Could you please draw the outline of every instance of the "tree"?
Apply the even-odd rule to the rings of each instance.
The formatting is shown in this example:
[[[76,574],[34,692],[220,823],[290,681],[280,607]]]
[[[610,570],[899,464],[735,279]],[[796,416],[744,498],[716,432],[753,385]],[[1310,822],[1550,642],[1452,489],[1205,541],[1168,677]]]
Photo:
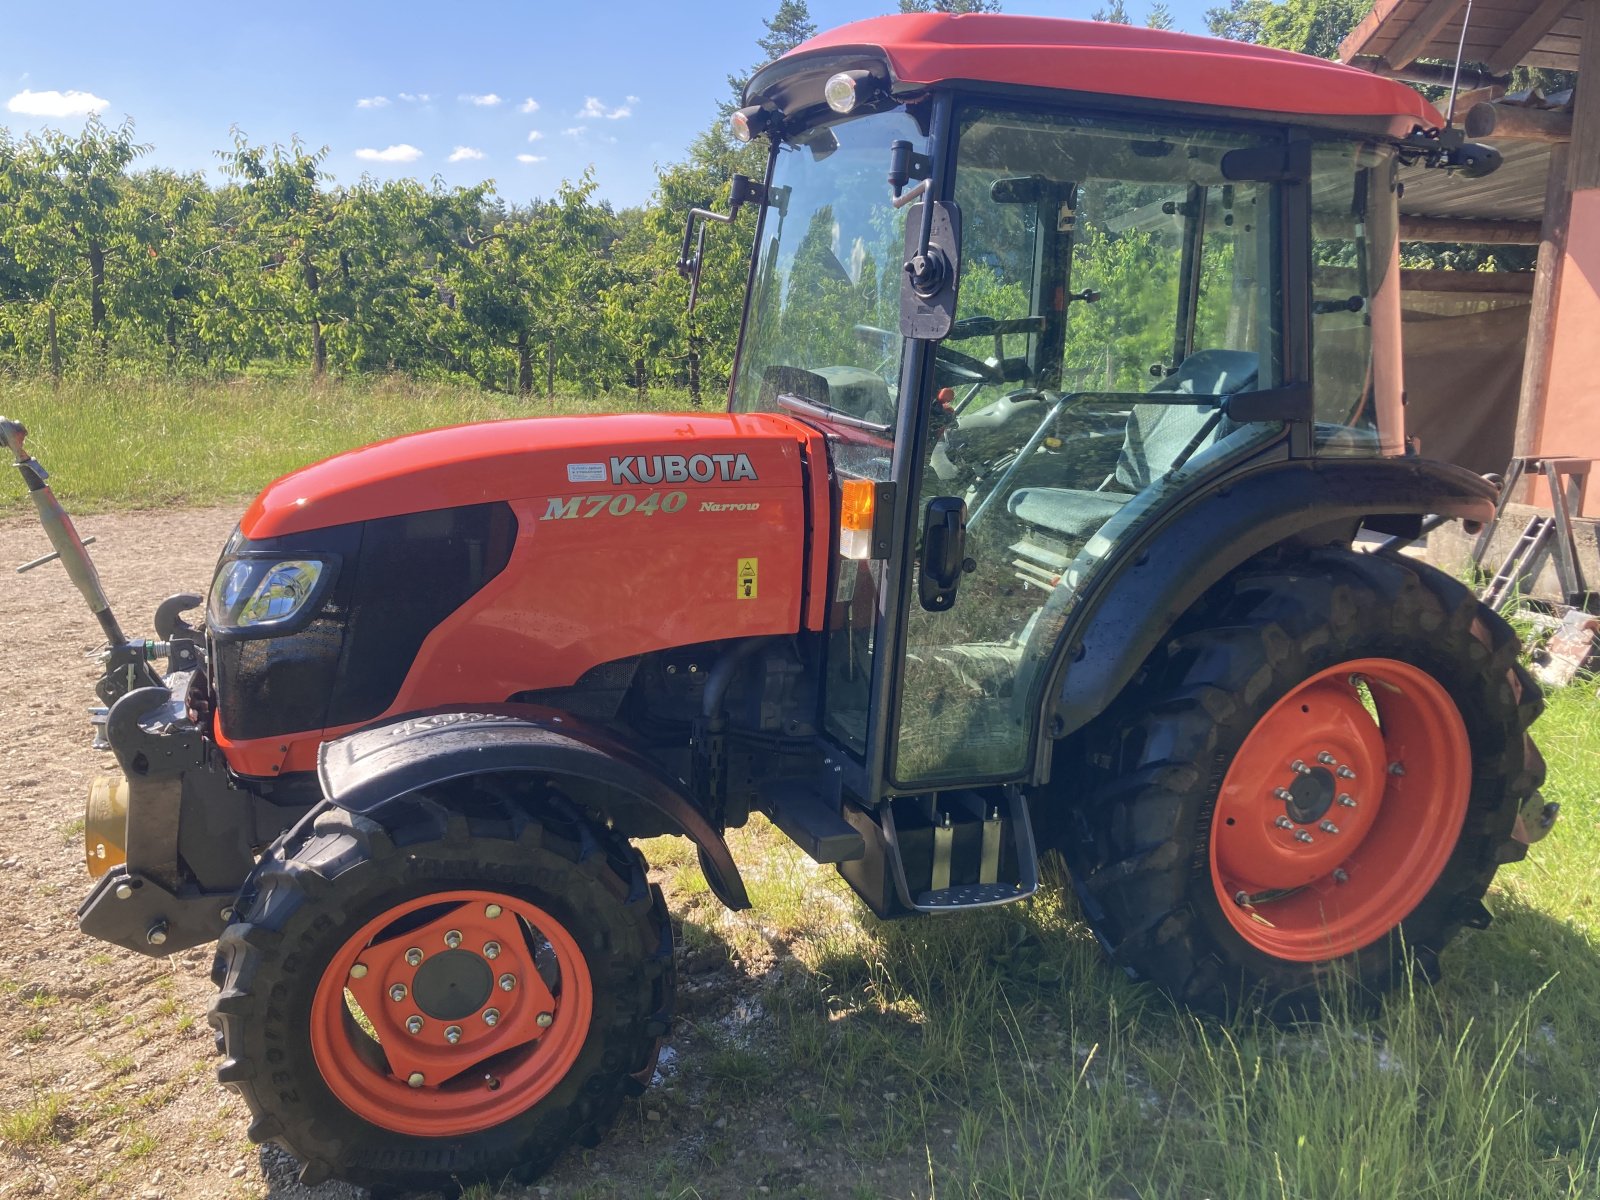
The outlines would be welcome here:
[[[1215,36],[1291,50],[1324,58],[1337,58],[1339,44],[1371,8],[1370,0],[1282,0],[1229,0],[1226,5],[1206,10],[1208,30]]]
[[[324,282],[339,278],[337,239],[334,228],[340,214],[342,196],[319,187],[327,146],[312,153],[296,138],[289,146],[253,147],[242,132],[235,130],[233,151],[221,153],[224,174],[241,181],[244,195],[252,202],[242,234],[257,250],[261,267],[261,299],[307,329],[313,377],[322,378],[327,368],[326,326],[336,311],[337,299]]]
[[[1110,0],[1110,3],[1096,10],[1091,14],[1090,19],[1094,21],[1124,25],[1132,25],[1132,20],[1124,0]]]
[[[1151,5],[1147,13],[1145,23],[1147,27],[1159,30],[1172,30],[1175,25],[1175,19],[1168,4],[1159,1]]]
[[[720,106],[719,115],[724,122],[742,104],[744,92],[750,80],[759,68],[780,57],[817,34],[817,26],[811,18],[805,0],[781,0],[774,16],[762,21],[767,33],[757,38],[757,44],[764,56],[742,75],[728,75],[730,98]]]
[[[1001,11],[1000,0],[900,0],[900,12],[905,13],[939,13],[950,14],[991,13]]]
[[[0,240],[14,264],[13,281],[28,281],[30,295],[44,307],[51,373],[59,378],[63,362],[57,321],[62,307],[86,298],[90,340],[98,358],[103,359],[108,346],[108,267],[126,264],[130,244],[122,199],[127,165],[148,148],[134,142],[131,123],[112,129],[92,118],[76,136],[50,128],[7,146],[0,186],[0,202],[7,214]]]

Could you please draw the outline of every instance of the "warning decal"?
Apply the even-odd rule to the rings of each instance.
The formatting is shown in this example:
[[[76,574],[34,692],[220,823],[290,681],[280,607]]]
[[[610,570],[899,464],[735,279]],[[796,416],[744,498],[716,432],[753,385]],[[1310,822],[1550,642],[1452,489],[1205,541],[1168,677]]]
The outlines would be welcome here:
[[[737,565],[737,575],[736,598],[742,600],[757,599],[758,589],[758,559],[752,558],[739,558]]]

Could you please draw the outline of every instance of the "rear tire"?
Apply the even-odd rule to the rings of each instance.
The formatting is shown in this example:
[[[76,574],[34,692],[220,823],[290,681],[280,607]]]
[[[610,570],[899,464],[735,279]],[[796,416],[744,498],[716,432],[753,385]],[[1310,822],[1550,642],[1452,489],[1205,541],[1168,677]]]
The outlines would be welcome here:
[[[558,796],[541,797],[536,812],[521,801],[478,791],[399,801],[372,818],[328,807],[292,831],[265,855],[219,945],[214,974],[220,988],[209,1015],[225,1056],[218,1079],[241,1094],[251,1111],[250,1139],[276,1142],[301,1160],[303,1183],[334,1177],[382,1191],[535,1177],[572,1144],[594,1145],[613,1122],[623,1097],[644,1090],[669,1023],[674,983],[671,928],[660,891],[647,882],[643,857],[627,843],[588,824]]]
[[[1069,813],[1058,839],[1088,920],[1116,963],[1192,1007],[1223,1017],[1254,1007],[1279,1020],[1315,1016],[1332,993],[1369,1001],[1397,984],[1411,966],[1436,976],[1438,953],[1463,924],[1487,924],[1482,898],[1500,864],[1520,858],[1527,848],[1511,837],[1520,802],[1543,783],[1544,764],[1526,731],[1543,707],[1540,689],[1518,663],[1519,642],[1508,626],[1454,579],[1412,561],[1331,548],[1250,564],[1213,591],[1150,658],[1121,698],[1085,735],[1093,785]]]

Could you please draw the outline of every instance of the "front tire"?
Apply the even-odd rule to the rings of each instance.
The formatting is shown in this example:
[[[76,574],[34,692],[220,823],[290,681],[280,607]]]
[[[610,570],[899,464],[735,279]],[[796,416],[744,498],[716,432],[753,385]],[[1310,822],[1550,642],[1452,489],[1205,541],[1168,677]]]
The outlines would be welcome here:
[[[1499,864],[1520,858],[1526,847],[1511,838],[1520,802],[1543,782],[1543,762],[1525,731],[1543,708],[1540,690],[1519,664],[1514,632],[1458,582],[1420,563],[1327,548],[1249,566],[1217,588],[1148,661],[1127,691],[1086,736],[1094,786],[1073,809],[1059,842],[1091,925],[1116,962],[1192,1007],[1225,1017],[1253,1005],[1279,1020],[1315,1015],[1333,990],[1369,999],[1395,986],[1413,964],[1433,976],[1438,953],[1462,925],[1488,922],[1482,899]]]
[[[215,973],[220,989],[209,1015],[225,1057],[218,1078],[243,1096],[253,1115],[249,1137],[282,1145],[301,1161],[303,1183],[334,1177],[383,1191],[535,1177],[571,1144],[594,1145],[614,1119],[624,1095],[642,1091],[669,1025],[673,986],[672,937],[665,906],[637,851],[586,822],[556,795],[541,797],[536,810],[519,801],[476,791],[457,796],[400,800],[375,819],[326,807],[266,854],[219,946]]]

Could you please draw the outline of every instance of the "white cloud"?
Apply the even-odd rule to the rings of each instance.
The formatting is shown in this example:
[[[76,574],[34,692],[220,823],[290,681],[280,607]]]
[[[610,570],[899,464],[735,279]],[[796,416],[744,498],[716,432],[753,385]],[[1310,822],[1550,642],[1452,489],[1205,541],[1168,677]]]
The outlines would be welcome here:
[[[7,107],[11,112],[27,116],[64,118],[69,117],[85,117],[99,113],[109,106],[110,102],[89,92],[75,90],[61,91],[57,90],[35,91],[25,89],[10,98]]]
[[[485,153],[480,149],[463,145],[457,145],[447,158],[450,163],[481,160],[485,158]]]
[[[639,102],[639,97],[629,95],[623,104],[615,107],[607,107],[598,97],[588,96],[581,110],[575,115],[580,119],[607,119],[612,120],[626,118],[632,115],[633,106]]]
[[[493,93],[485,94],[462,94],[457,98],[464,102],[481,107],[494,107],[503,103],[503,98]]]
[[[426,93],[417,93],[401,92],[397,94],[401,100],[412,103],[427,103],[431,98],[430,94]]]
[[[586,126],[576,126],[564,129],[563,134],[570,137],[582,137],[587,131]]]
[[[546,160],[546,156],[542,156],[524,153],[519,153],[516,157],[517,161],[526,164],[532,164],[542,162]]]
[[[386,107],[391,103],[387,97],[380,95],[361,98],[356,101],[356,108],[361,109],[376,109]]]
[[[544,134],[538,130],[530,130],[527,136],[527,141],[531,143],[544,139]]]
[[[525,114],[530,114],[539,111],[540,107],[537,101],[530,97],[525,99],[518,107],[519,112]]]
[[[364,161],[391,163],[411,163],[422,157],[422,151],[414,146],[404,143],[390,146],[382,150],[371,148],[362,148],[355,151],[355,156]]]

